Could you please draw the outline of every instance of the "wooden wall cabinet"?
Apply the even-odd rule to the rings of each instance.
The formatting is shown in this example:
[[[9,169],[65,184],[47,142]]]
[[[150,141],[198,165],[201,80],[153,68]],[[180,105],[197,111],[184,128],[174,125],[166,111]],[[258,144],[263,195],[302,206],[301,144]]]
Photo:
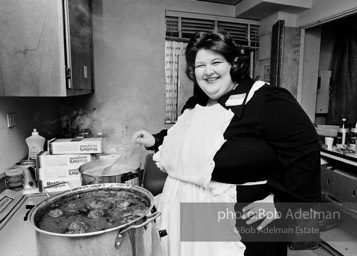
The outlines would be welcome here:
[[[91,11],[91,0],[33,0],[29,1],[17,0],[0,1],[0,96],[17,96],[21,97],[36,96],[60,97],[89,94],[94,92],[93,78],[92,28]]]

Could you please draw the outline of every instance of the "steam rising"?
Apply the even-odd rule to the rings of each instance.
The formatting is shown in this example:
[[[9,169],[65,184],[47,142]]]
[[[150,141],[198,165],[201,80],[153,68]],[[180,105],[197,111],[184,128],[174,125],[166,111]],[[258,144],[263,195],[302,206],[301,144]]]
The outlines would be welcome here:
[[[48,139],[57,138],[95,137],[99,136],[103,137],[103,151],[107,154],[122,154],[132,148],[131,137],[128,133],[128,125],[122,122],[128,118],[124,118],[119,114],[123,114],[113,102],[107,102],[101,106],[92,108],[88,107],[78,107],[68,101],[60,103],[60,117],[54,120],[50,120],[41,124],[44,128],[40,129],[42,134]]]
[[[124,153],[120,151],[124,151],[130,141],[127,137],[127,133],[128,127],[115,122],[115,118],[114,116],[117,111],[113,110],[107,103],[103,108],[99,109],[94,109],[90,112],[82,113],[76,117],[73,123],[73,127],[78,127],[77,129],[81,133],[78,135],[89,136],[103,136],[103,141],[104,153],[112,154],[119,153]]]

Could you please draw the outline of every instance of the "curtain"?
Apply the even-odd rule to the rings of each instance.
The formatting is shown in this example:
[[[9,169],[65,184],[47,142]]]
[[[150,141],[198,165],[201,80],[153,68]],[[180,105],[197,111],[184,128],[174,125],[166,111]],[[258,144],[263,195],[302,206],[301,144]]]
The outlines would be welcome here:
[[[178,58],[179,55],[184,55],[187,43],[186,42],[182,42],[170,40],[166,40],[165,43],[165,123],[175,123],[177,119],[178,113],[177,104],[178,104],[177,100],[178,92],[178,65],[179,67]]]
[[[339,125],[341,122],[342,118],[346,118],[349,125],[356,123],[357,107],[357,24],[355,25],[352,23],[339,24],[341,25],[336,37],[336,42],[333,55],[332,80],[330,86],[330,98],[329,111],[327,117],[327,123]]]

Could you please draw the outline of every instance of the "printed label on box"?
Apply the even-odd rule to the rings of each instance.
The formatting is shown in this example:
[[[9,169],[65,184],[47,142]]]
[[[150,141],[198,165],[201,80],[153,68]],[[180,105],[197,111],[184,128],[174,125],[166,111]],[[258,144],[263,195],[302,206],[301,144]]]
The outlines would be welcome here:
[[[46,179],[67,178],[68,178],[80,176],[80,173],[78,168],[67,168],[63,167],[65,168],[39,168],[38,172],[39,176],[39,179],[43,180]]]
[[[55,167],[67,166],[78,167],[88,162],[92,161],[92,155],[88,154],[77,154],[55,155],[50,155],[49,152],[42,152],[38,157],[38,167],[40,168]]]
[[[51,154],[77,154],[88,153],[86,154],[102,153],[102,138],[85,138],[81,139],[58,139],[51,142],[49,146]]]
[[[53,192],[61,192],[66,190],[70,190],[72,189],[68,183],[70,183],[73,188],[76,188],[81,186],[81,180],[79,176],[78,178],[72,179],[74,178],[64,179],[56,179],[40,180],[39,183],[39,190],[41,193],[44,189],[44,187],[46,191],[50,193]],[[54,184],[58,184],[58,185],[51,187],[47,188],[45,187],[49,186]]]

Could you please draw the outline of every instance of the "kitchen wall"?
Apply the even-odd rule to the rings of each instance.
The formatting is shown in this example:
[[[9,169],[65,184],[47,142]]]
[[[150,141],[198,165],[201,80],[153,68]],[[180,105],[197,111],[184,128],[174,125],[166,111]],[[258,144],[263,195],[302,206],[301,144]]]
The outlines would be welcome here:
[[[160,0],[147,1],[143,0],[133,1],[94,1],[94,48],[96,93],[88,100],[88,106],[96,108],[98,113],[102,113],[104,134],[112,135],[110,127],[116,127],[112,138],[119,144],[128,142],[133,132],[140,129],[144,129],[154,133],[170,126],[164,124],[165,97],[164,76],[164,63],[165,57],[164,53],[165,29],[165,10],[175,10],[227,16],[233,17],[234,11],[232,7],[225,5],[219,5],[194,1]],[[143,154],[148,153],[144,149]]]
[[[25,140],[29,135],[30,137],[33,128],[37,128],[37,129],[41,135],[47,135],[50,130],[47,122],[49,121],[58,119],[58,111],[59,99],[31,98],[3,97],[0,97],[0,174],[20,160],[27,156],[28,150]],[[11,128],[7,128],[7,123],[6,114],[17,112],[18,125]]]
[[[157,0],[148,1],[140,0],[133,1],[94,1],[94,48],[96,92],[89,103],[92,106],[105,109],[110,109],[110,118],[106,121],[118,126],[127,126],[128,132],[144,128],[151,132],[155,132],[165,127],[164,122],[164,69],[165,9],[231,16],[233,15],[233,9],[226,6],[203,3],[191,1]]]
[[[157,132],[164,128],[169,128],[164,123],[164,67],[165,9],[220,15],[234,17],[234,9],[230,6],[186,0],[132,0],[128,1],[106,0],[95,0],[93,4],[95,87],[95,93],[90,96],[83,96],[63,99],[59,98],[0,98],[0,174],[27,155],[27,146],[24,139],[30,135],[33,128],[37,128],[46,139],[50,139],[57,129],[62,107],[75,110],[82,110],[87,113],[89,121],[98,125],[97,130],[101,130],[117,144],[126,143],[134,131],[141,129],[146,129],[151,132]],[[11,128],[7,128],[6,115],[10,112],[16,112],[18,116],[18,126]],[[146,155],[146,151],[142,150],[142,155]]]

